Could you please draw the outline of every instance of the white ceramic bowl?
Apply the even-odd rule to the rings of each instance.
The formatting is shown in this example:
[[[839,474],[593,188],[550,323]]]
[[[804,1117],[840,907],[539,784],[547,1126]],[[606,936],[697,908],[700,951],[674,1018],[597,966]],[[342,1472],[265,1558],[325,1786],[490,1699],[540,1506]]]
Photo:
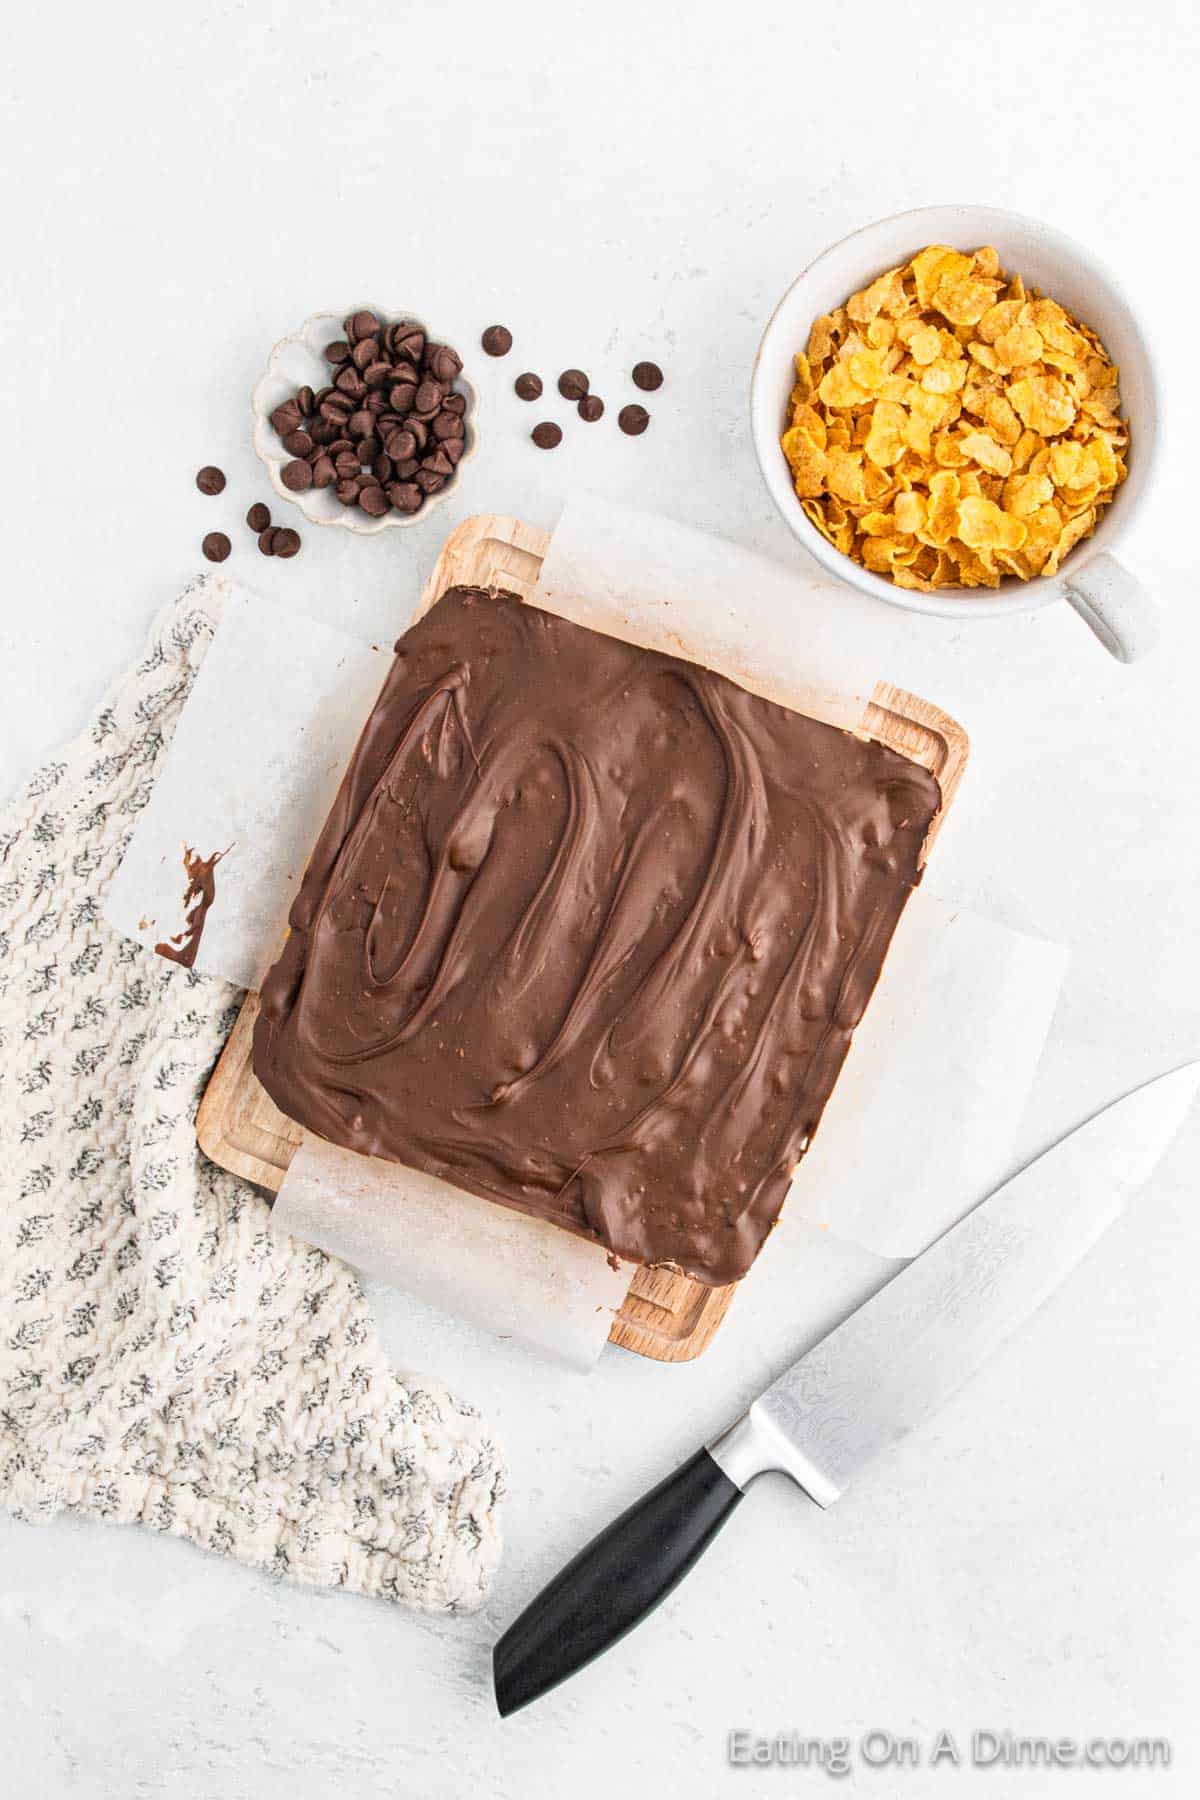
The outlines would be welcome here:
[[[1115,279],[1085,248],[1039,221],[997,209],[968,206],[940,206],[909,211],[862,228],[826,250],[794,281],[768,321],[755,361],[751,389],[751,421],[754,446],[764,480],[784,520],[804,546],[831,574],[885,601],[913,611],[964,620],[990,618],[1037,609],[1056,600],[1069,600],[1113,655],[1129,662],[1146,651],[1157,638],[1156,610],[1147,593],[1109,552],[1139,507],[1150,481],[1160,433],[1159,385],[1139,322]],[[902,589],[841,554],[816,530],[801,508],[780,443],[794,377],[793,355],[805,345],[812,322],[887,269],[904,262],[925,245],[940,243],[963,250],[994,244],[1005,269],[1048,294],[1096,331],[1119,368],[1122,405],[1130,426],[1129,473],[1093,535],[1071,550],[1056,577],[1007,582],[1000,590],[941,589],[929,594]]]
[[[466,395],[465,448],[462,458],[443,488],[427,498],[417,514],[403,514],[393,510],[377,519],[337,501],[331,488],[294,493],[283,484],[280,470],[292,459],[285,450],[270,421],[271,412],[306,384],[316,389],[329,384],[331,370],[323,355],[325,345],[345,336],[343,322],[347,314],[319,313],[308,318],[299,330],[281,339],[273,348],[266,369],[252,392],[253,441],[255,450],[267,468],[273,488],[280,498],[298,507],[312,525],[338,526],[362,537],[421,523],[453,492],[459,472],[478,448],[479,393],[462,372],[454,385]],[[426,332],[424,321],[408,310],[370,308],[379,318],[409,320]]]

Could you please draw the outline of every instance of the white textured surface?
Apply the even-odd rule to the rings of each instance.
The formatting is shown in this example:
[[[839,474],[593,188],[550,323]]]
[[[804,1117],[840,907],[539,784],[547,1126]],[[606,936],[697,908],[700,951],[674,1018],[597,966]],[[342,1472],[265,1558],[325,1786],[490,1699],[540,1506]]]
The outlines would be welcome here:
[[[389,635],[406,619],[444,530],[484,506],[549,524],[569,482],[662,509],[784,558],[798,553],[758,481],[746,426],[749,359],[770,306],[811,254],[861,221],[959,195],[1050,218],[1122,270],[1160,342],[1194,321],[1197,18],[1189,5],[1083,4],[837,9],[545,5],[303,8],[262,0],[253,7],[110,7],[64,15],[31,8],[7,24],[1,147],[10,178],[2,311],[10,425],[0,451],[10,515],[0,653],[5,786],[78,723],[107,678],[133,658],[151,612],[193,572],[202,533],[224,527],[238,547],[226,570],[316,615]],[[380,1311],[390,1349],[475,1398],[508,1442],[513,1481],[504,1569],[484,1614],[433,1624],[353,1601],[291,1592],[173,1543],[94,1527],[0,1528],[0,1660],[7,1763],[25,1791],[53,1795],[421,1795],[784,1794],[800,1775],[725,1769],[725,1730],[969,1729],[1174,1735],[1171,1773],[1103,1777],[1105,1791],[1195,1793],[1198,1570],[1194,1176],[1200,1126],[1195,1117],[1141,1202],[1019,1344],[862,1487],[821,1517],[785,1485],[763,1483],[698,1572],[635,1639],[535,1710],[500,1727],[491,1715],[485,1675],[490,1638],[584,1537],[727,1418],[832,1312],[761,1263],[708,1357],[675,1370],[611,1352],[584,1382],[390,1301]],[[1120,1089],[1197,1051],[1195,693],[1200,668],[1191,469],[1178,432],[1193,396],[1181,380],[1157,486],[1126,554],[1167,605],[1165,647],[1133,670],[1110,662],[1066,609],[973,627],[913,619],[894,676],[953,710],[973,732],[974,766],[938,853],[939,884],[1016,925],[1071,940],[1076,953],[1025,1142],[1033,1150]],[[481,366],[487,438],[453,502],[426,525],[370,543],[312,530],[295,562],[258,559],[240,516],[267,489],[249,441],[247,395],[271,342],[311,310],[394,292],[411,298],[466,352],[484,323],[508,322],[520,346],[507,361]],[[585,366],[611,409],[599,427],[508,397],[514,374]],[[643,438],[621,439],[611,414],[632,395],[621,373],[643,355],[668,371]],[[854,1776],[841,1790],[920,1797],[961,1783],[939,1770]],[[848,1299],[878,1275],[847,1252],[818,1274]],[[1004,1798],[1064,1791],[1071,1774],[996,1774]],[[538,454],[524,436],[539,415],[570,426],[561,450]],[[231,476],[224,498],[202,499],[191,478],[209,460]]]

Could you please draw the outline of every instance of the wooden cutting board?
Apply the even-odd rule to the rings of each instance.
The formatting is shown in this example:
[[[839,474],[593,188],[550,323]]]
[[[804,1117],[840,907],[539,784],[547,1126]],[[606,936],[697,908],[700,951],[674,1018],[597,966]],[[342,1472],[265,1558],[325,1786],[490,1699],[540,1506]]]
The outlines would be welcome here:
[[[201,1149],[217,1164],[275,1194],[302,1136],[302,1129],[278,1110],[254,1076],[250,1049],[259,996],[250,992],[214,1071],[197,1115],[197,1136]],[[738,1283],[715,1289],[667,1269],[639,1268],[609,1334],[611,1341],[639,1354],[661,1361],[686,1361],[698,1356],[712,1339],[733,1298]],[[460,584],[500,587],[530,598],[549,542],[548,535],[513,518],[479,514],[460,525],[445,543],[414,616],[422,615],[446,589]],[[902,690],[880,682],[866,712],[862,731],[926,767],[939,779],[944,805],[931,826],[924,849],[926,855],[957,789],[967,761],[968,740],[961,726],[937,708]]]

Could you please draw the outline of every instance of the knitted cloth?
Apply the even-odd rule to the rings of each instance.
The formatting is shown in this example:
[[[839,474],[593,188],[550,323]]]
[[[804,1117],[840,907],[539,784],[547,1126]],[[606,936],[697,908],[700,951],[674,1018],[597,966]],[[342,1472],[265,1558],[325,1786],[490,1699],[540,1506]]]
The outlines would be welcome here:
[[[194,1118],[207,1078],[240,1006],[239,990],[156,957],[101,923],[102,901],[216,626],[227,587],[215,578],[199,581],[155,620],[145,657],[112,691],[81,737],[42,768],[0,818],[0,1498],[20,1519],[47,1521],[62,1508],[116,1523],[138,1522],[289,1577],[432,1608],[474,1607],[484,1598],[498,1555],[502,1457],[477,1415],[435,1383],[389,1369],[356,1276],[320,1251],[271,1233],[267,1206],[249,1185],[210,1164],[195,1147]]]

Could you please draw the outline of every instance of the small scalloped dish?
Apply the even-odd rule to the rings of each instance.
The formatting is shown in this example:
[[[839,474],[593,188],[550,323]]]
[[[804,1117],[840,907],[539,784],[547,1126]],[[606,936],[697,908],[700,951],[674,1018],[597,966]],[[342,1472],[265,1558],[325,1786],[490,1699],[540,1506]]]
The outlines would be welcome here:
[[[311,315],[297,331],[280,339],[271,352],[267,366],[252,392],[253,446],[267,469],[276,495],[298,508],[312,525],[340,527],[362,537],[375,535],[390,528],[411,527],[424,521],[456,488],[460,472],[478,448],[479,395],[473,383],[460,371],[454,387],[466,396],[464,453],[454,473],[437,493],[428,496],[417,514],[403,514],[394,510],[374,519],[355,506],[342,506],[330,488],[293,492],[282,483],[281,470],[291,459],[270,422],[271,412],[306,384],[316,389],[329,385],[331,370],[323,355],[325,345],[344,336],[343,320],[355,307],[340,315],[327,312]],[[370,308],[379,318],[410,320],[425,332],[425,322],[415,312]]]

